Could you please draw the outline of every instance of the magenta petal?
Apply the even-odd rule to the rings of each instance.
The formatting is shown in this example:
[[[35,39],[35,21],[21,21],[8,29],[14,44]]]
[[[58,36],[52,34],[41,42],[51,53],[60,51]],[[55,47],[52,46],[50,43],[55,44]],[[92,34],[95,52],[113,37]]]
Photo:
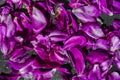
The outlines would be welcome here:
[[[103,71],[106,71],[110,69],[113,61],[113,59],[109,60],[109,59],[105,61],[100,64],[100,68],[101,67]]]
[[[32,26],[34,31],[38,33],[39,32],[41,31],[46,27],[47,23],[44,15],[41,11],[34,7],[33,6],[32,19],[33,17],[32,25],[30,26]]]
[[[72,63],[76,70],[78,74],[84,73],[83,72],[85,68],[85,65],[84,58],[82,53],[79,49],[75,48],[71,48],[70,51],[70,58],[72,62]]]
[[[111,8],[111,6],[108,6],[113,4],[112,1],[102,0],[98,0],[97,2],[100,10],[107,14],[111,16],[113,15],[113,12],[108,8]]]
[[[108,76],[108,80],[120,80],[120,74],[117,72],[113,72]]]
[[[61,41],[65,41],[67,38],[68,36],[69,35],[60,31],[54,31],[50,33],[49,36],[51,41],[56,42]]]
[[[103,39],[98,39],[95,44],[94,47],[96,49],[100,49],[98,48],[102,49],[107,50],[109,49],[109,44],[108,46],[109,42],[107,40]]]
[[[5,26],[1,24],[0,25],[0,45],[5,38],[7,31],[7,30],[6,26]]]
[[[100,10],[99,12],[97,6],[87,5],[89,6],[83,6],[72,10],[73,14],[79,19],[83,22],[94,22],[95,20],[94,16],[95,17],[96,17],[100,15]]]
[[[113,36],[111,39],[111,45],[110,50],[114,52],[115,51],[119,49],[120,47],[120,40],[118,36]]]
[[[54,67],[52,70],[46,71],[41,72],[39,69],[35,69],[33,72],[33,76],[35,77],[35,80],[50,80],[54,75],[56,71],[56,69]]]
[[[114,63],[117,69],[120,70],[120,51],[116,51],[114,57],[115,55],[114,62]]]
[[[120,14],[120,5],[119,7],[120,3],[118,0],[113,0],[112,6],[113,8],[113,13],[116,14]]]
[[[83,25],[82,30],[91,37],[95,39],[97,39],[101,37],[104,37],[105,36],[101,28],[100,29],[100,25],[96,23],[85,23],[87,24]]]
[[[91,63],[93,64],[96,63],[101,63],[108,59],[109,59],[108,53],[106,51],[98,50],[93,50],[95,51],[91,51],[87,56],[87,60]]]
[[[94,68],[89,72],[88,79],[89,80],[102,80],[101,72],[100,68],[98,64],[96,64],[92,67]]]
[[[10,15],[6,17],[8,18],[5,20],[5,24],[7,25],[7,32],[6,36],[8,37],[12,37],[10,36],[14,35],[15,31],[15,26],[12,20],[12,16]]]
[[[86,45],[86,41],[87,42],[85,37],[81,36],[74,36],[70,38],[66,41],[65,41],[64,45],[65,43],[65,47],[63,48],[68,49],[69,49],[77,45],[84,46]]]
[[[40,58],[43,60],[44,60],[48,59],[48,55],[50,55],[46,52],[47,51],[42,48],[38,47],[36,48],[35,49],[35,50]]]
[[[120,20],[115,20],[114,19],[113,24],[115,30],[119,30],[120,28]]]

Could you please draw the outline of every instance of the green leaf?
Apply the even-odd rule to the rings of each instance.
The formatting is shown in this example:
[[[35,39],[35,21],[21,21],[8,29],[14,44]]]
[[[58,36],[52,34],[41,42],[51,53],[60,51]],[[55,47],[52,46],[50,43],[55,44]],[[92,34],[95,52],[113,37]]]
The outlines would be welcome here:
[[[114,19],[120,19],[120,14],[115,14],[117,15],[110,16],[104,13],[102,13],[101,18],[103,19],[103,23],[107,25],[107,26],[111,26]]]
[[[59,71],[56,71],[54,75],[51,79],[52,80],[63,80]]]
[[[3,54],[0,50],[0,60],[8,60],[10,58],[7,56],[3,56]]]
[[[0,0],[0,6],[4,4],[5,3],[4,0]]]
[[[36,55],[38,54],[34,51],[36,50],[29,50],[24,53],[26,53],[32,55]]]
[[[0,72],[7,74],[11,73],[11,70],[9,66],[6,62],[9,58],[2,55],[4,54],[0,51]]]
[[[35,80],[34,77],[30,78],[26,78],[20,77],[19,80]]]
[[[1,60],[0,63],[0,72],[7,74],[11,73],[11,70],[9,66],[6,62],[5,60]]]

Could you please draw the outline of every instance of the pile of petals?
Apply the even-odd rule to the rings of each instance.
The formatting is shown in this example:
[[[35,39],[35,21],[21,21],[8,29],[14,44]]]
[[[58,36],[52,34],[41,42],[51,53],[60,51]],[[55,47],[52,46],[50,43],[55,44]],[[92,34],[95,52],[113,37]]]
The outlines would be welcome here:
[[[112,25],[108,26],[103,23],[103,19],[100,17],[103,13],[109,16],[117,15],[120,14],[120,0],[4,0],[3,4],[0,4],[0,50],[4,57],[8,57],[9,58],[3,61],[10,66],[6,67],[11,69],[8,73],[0,72],[0,80],[59,80],[54,78],[56,73],[59,73],[61,80],[120,80],[120,20],[115,18],[112,22]]]

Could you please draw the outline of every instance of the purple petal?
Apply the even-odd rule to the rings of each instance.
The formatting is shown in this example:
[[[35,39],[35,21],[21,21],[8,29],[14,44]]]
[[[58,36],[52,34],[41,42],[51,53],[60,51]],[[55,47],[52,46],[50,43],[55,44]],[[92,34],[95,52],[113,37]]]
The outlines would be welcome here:
[[[108,59],[109,59],[108,53],[106,51],[98,50],[93,50],[95,51],[91,51],[87,56],[87,60],[91,63],[93,64],[96,63],[101,63]]]
[[[116,14],[120,14],[120,5],[119,7],[120,3],[118,0],[113,0],[112,6],[113,8],[113,13]]]
[[[120,51],[116,51],[118,52],[115,52],[114,56],[115,54],[114,63],[115,64],[117,69],[120,70]]]
[[[5,21],[5,22],[7,26],[7,32],[6,36],[8,37],[12,37],[10,36],[14,35],[15,31],[15,26],[12,20],[12,16],[10,14]]]
[[[71,54],[70,52],[70,58],[72,62],[72,63],[76,70],[78,74],[84,73],[83,72],[85,68],[85,65],[83,55],[81,51],[79,49],[75,48],[71,48],[70,50]]]
[[[90,80],[98,80],[96,79],[101,80],[102,79],[101,75],[101,71],[99,65],[97,64],[95,64],[93,68],[89,73],[88,78]]]
[[[114,20],[113,23],[114,29],[116,30],[120,29],[120,20]]]
[[[120,80],[120,76],[118,72],[113,72],[108,76],[108,80]]]
[[[101,37],[104,37],[105,36],[101,28],[100,29],[100,25],[95,23],[85,23],[87,24],[83,25],[82,29],[85,33],[86,31],[86,35],[87,34],[91,37],[95,39],[97,39]]]
[[[65,41],[67,39],[68,35],[68,34],[58,31],[54,31],[50,33],[49,36],[51,41],[56,42],[61,41]]]
[[[39,32],[40,32],[46,27],[47,23],[47,22],[43,13],[39,10],[37,8],[33,7],[32,16],[33,20],[32,21],[32,26],[34,31],[38,33]]]
[[[112,5],[112,1],[102,0],[98,0],[97,2],[100,10],[107,14],[111,16],[113,15],[113,12],[108,8],[112,6],[108,6],[111,5]]]
[[[89,6],[85,6],[75,9],[72,10],[73,14],[79,19],[84,22],[94,22],[95,20],[95,18],[93,18],[100,15],[100,11],[99,13],[97,6],[87,5]]]
[[[101,48],[100,49],[108,50],[109,48],[109,44],[108,46],[109,42],[107,40],[103,39],[98,39],[96,42],[96,44],[94,46],[95,49]]]
[[[69,49],[77,45],[84,46],[86,45],[86,41],[87,42],[85,37],[83,36],[72,36],[74,37],[70,37],[67,41],[65,41],[64,45],[66,46],[63,48],[68,49]]]
[[[115,51],[119,49],[120,47],[120,41],[119,37],[115,36],[114,35],[111,39],[111,45],[110,50],[114,52]]]

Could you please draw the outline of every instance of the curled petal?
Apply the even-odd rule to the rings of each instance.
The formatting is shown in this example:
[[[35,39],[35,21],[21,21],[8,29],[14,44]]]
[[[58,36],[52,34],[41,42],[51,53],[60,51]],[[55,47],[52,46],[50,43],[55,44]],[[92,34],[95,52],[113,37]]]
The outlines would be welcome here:
[[[78,49],[76,48],[71,48],[70,51],[70,58],[72,62],[72,63],[76,70],[78,74],[82,74],[85,68],[85,64],[82,52]]]
[[[85,37],[83,36],[74,36],[70,38],[66,41],[65,41],[64,45],[65,43],[65,47],[63,48],[68,49],[69,49],[77,45],[84,46],[86,45],[86,41],[87,42]]]
[[[55,42],[64,41],[67,39],[68,35],[68,34],[58,31],[53,31],[55,32],[51,32],[49,35],[49,36],[51,40],[51,41]]]

